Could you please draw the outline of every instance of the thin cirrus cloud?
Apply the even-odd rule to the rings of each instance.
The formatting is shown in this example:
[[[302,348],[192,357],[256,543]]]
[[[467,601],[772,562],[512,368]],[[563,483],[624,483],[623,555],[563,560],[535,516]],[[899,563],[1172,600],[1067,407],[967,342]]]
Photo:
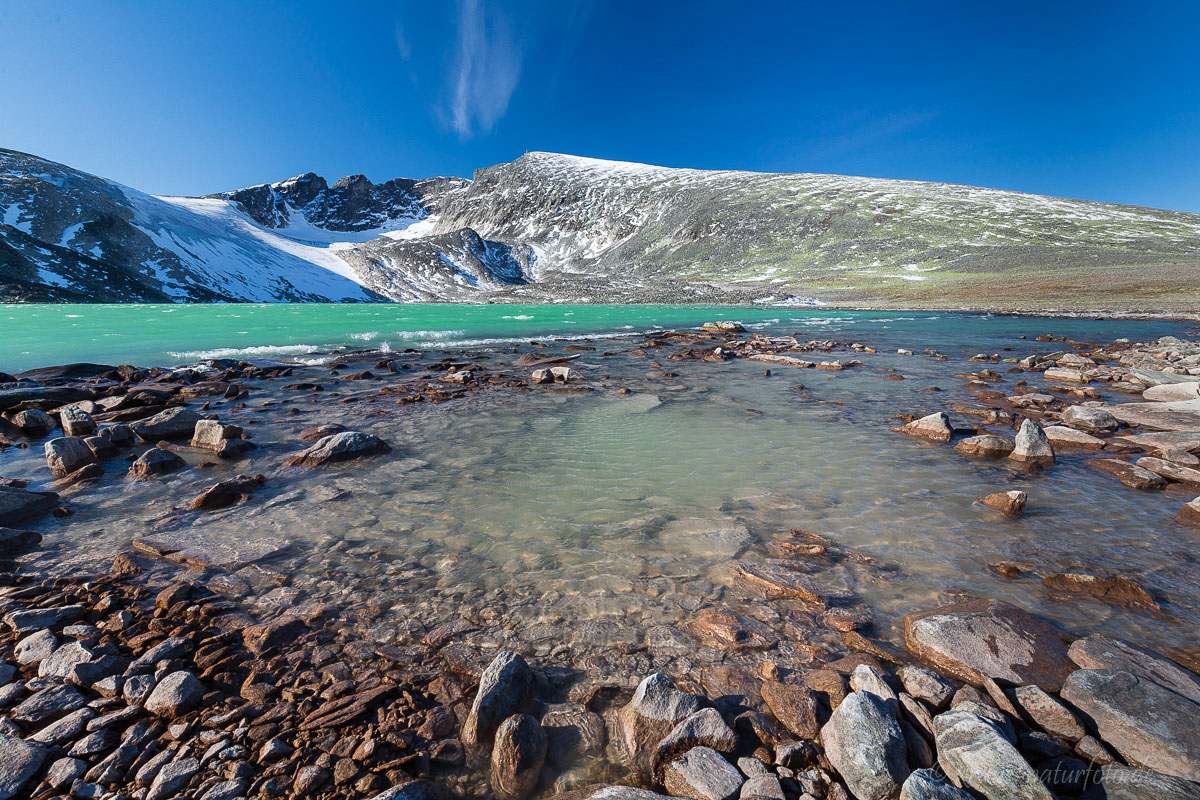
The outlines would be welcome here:
[[[496,7],[486,5],[480,0],[457,0],[457,37],[455,57],[452,68],[448,115],[450,127],[463,139],[489,131],[504,114],[520,79],[522,60],[522,44],[517,40],[507,19]]]

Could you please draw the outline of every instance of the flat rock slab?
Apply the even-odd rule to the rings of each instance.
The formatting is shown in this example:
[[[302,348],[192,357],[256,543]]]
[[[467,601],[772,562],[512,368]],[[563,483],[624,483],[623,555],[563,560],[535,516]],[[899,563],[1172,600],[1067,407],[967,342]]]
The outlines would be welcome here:
[[[1153,450],[1161,450],[1179,446],[1193,444],[1200,445],[1200,425],[1192,429],[1173,431],[1163,431],[1144,433],[1128,433],[1114,438],[1110,441],[1126,443],[1142,449]]]
[[[24,531],[0,526],[0,557],[32,548],[41,542],[42,538],[41,534],[33,531]]]
[[[935,717],[934,724],[939,763],[950,780],[958,786],[970,789],[991,800],[1055,800],[1053,796],[1041,781],[1037,774],[992,721],[967,711],[953,710]]]
[[[1107,408],[1119,421],[1150,431],[1192,431],[1200,429],[1200,399],[1186,401],[1118,404]]]
[[[659,541],[666,548],[696,557],[719,558],[735,558],[750,544],[752,538],[746,526],[731,520],[696,518],[686,518],[669,521],[658,534]]]
[[[923,612],[912,613],[905,617],[905,638],[908,648],[915,656],[941,672],[976,685],[982,685],[984,676],[1016,684],[1036,684],[1048,691],[1057,691],[1071,670],[1066,647],[1056,629],[1044,621],[1015,606],[995,601],[973,600]]]
[[[733,574],[736,581],[766,592],[772,596],[797,599],[810,604],[823,606],[832,601],[848,599],[852,594],[846,589],[828,586],[811,576],[792,568],[786,559],[766,559],[762,560],[743,560],[733,563]]]
[[[45,514],[57,506],[59,498],[57,494],[52,492],[37,492],[8,486],[0,485],[0,525],[9,526],[28,519]]]
[[[283,538],[262,537],[246,542],[223,541],[204,534],[180,531],[135,538],[132,542],[134,549],[175,562],[192,565],[219,567],[230,570],[274,556],[289,546],[290,542]]]
[[[1096,670],[1103,669],[1118,669],[1146,679],[1175,692],[1195,702],[1200,704],[1200,677],[1164,656],[1116,638],[1100,635],[1092,635],[1073,642],[1068,651],[1069,658],[1082,669]]]
[[[1082,795],[1083,800],[1200,800],[1200,785],[1147,770],[1115,765],[1102,766],[1096,783]]]
[[[1102,740],[1113,748],[1129,763],[1186,780],[1200,781],[1200,705],[1148,680],[1121,670],[1103,669],[1099,670],[1079,670],[1069,675],[1062,688],[1062,698],[1072,704],[1098,731]]]
[[[16,796],[42,765],[46,752],[42,745],[28,742],[0,733],[0,800],[7,800]]]

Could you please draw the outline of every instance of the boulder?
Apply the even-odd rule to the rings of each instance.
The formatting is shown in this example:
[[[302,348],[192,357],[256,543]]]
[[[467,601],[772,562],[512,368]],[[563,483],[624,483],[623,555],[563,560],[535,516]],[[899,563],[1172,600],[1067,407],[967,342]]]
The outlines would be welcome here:
[[[245,499],[265,483],[265,477],[261,474],[253,476],[239,475],[208,487],[190,503],[191,508],[199,510],[211,510],[225,507],[241,501]]]
[[[1027,501],[1027,496],[1025,492],[1017,490],[1009,490],[990,494],[982,498],[979,502],[1008,516],[1018,516],[1022,514]]]
[[[848,695],[837,707],[820,733],[827,759],[843,778],[852,794],[860,800],[895,800],[910,771],[907,761],[907,749],[904,734],[891,706],[883,699],[869,692],[855,691]]]
[[[157,716],[173,719],[185,714],[197,705],[205,692],[203,685],[188,671],[181,670],[168,674],[159,681],[144,703],[145,710]]]
[[[493,660],[481,675],[478,689],[466,721],[463,726],[461,739],[464,746],[473,753],[491,746],[495,732],[504,720],[518,712],[528,699],[533,689],[534,675],[526,662],[519,654],[509,651],[502,651]]]
[[[990,434],[986,434],[964,438],[955,444],[955,450],[963,454],[997,458],[1002,458],[1007,456],[1013,451],[1014,445],[1011,441],[1001,436]]]
[[[242,427],[235,425],[226,425],[216,420],[202,419],[195,423],[190,444],[193,448],[215,451],[227,440],[240,439],[242,432]]]
[[[663,785],[669,795],[696,800],[731,800],[738,795],[744,780],[740,772],[717,752],[707,747],[694,747],[683,756],[666,766]]]
[[[130,423],[130,427],[137,436],[146,442],[155,442],[166,439],[179,439],[192,437],[197,423],[202,419],[199,414],[185,407],[171,407],[146,419]]]
[[[650,769],[654,750],[660,741],[678,724],[701,709],[700,698],[678,690],[666,675],[655,673],[645,678],[638,686],[632,699],[618,712],[618,723],[620,739],[627,759],[631,765],[641,772],[648,773]]]
[[[821,727],[820,711],[815,692],[810,687],[787,684],[777,681],[764,681],[760,690],[763,699],[774,716],[786,729],[799,738],[806,740],[816,739]]]
[[[86,437],[96,432],[97,424],[90,414],[75,405],[70,405],[62,408],[59,412],[60,423],[66,436],[71,437]]]
[[[42,541],[42,534],[32,531],[18,530],[6,527],[0,527],[0,557],[6,556],[30,549]]]
[[[534,384],[543,384],[552,383],[555,379],[548,368],[540,368],[532,371],[530,379],[530,382]]]
[[[54,509],[58,504],[59,496],[53,492],[37,492],[0,484],[0,525],[9,526],[34,517],[40,516]]]
[[[1089,406],[1074,405],[1064,409],[1061,415],[1061,419],[1064,424],[1072,428],[1092,433],[1116,431],[1119,427],[1119,422],[1113,414],[1105,409]]]
[[[949,442],[953,436],[953,428],[948,415],[943,412],[936,412],[913,421],[893,430],[904,434],[937,442]]]
[[[934,720],[935,735],[939,764],[946,775],[956,786],[976,792],[991,800],[1054,800],[1053,796],[1041,781],[1037,774],[1005,736],[994,722],[968,711],[952,710],[937,716]]]
[[[1200,785],[1144,769],[1137,769],[1114,764],[1101,767],[1094,783],[1082,794],[1082,800],[1200,800]]]
[[[690,715],[673,728],[655,747],[651,762],[651,771],[656,782],[661,784],[664,780],[664,773],[667,766],[694,747],[704,746],[724,754],[731,754],[737,746],[738,740],[737,736],[725,722],[718,711],[713,708],[707,708]]]
[[[397,785],[374,796],[369,800],[448,800],[451,796],[441,782],[430,780],[411,780]],[[604,800],[654,800],[650,797],[644,798],[637,797],[620,798],[613,797]],[[648,791],[646,795],[653,795]],[[660,797],[654,794],[654,798]]]
[[[1075,715],[1056,698],[1033,684],[1013,688],[1008,693],[1009,698],[1026,720],[1051,735],[1074,742],[1084,738],[1086,732]]]
[[[1052,446],[1090,450],[1099,450],[1105,447],[1106,441],[1085,432],[1064,426],[1047,426],[1043,429]]]
[[[1023,419],[1014,443],[1014,448],[1009,458],[1018,462],[1050,463],[1054,462],[1055,457],[1053,448],[1042,427],[1030,419]]]
[[[1142,457],[1135,462],[1135,466],[1155,473],[1171,482],[1184,484],[1193,488],[1200,487],[1200,470],[1180,465],[1164,459],[1153,457]]]
[[[1200,704],[1195,703],[1151,681],[1122,670],[1110,669],[1091,670],[1083,669],[1072,673],[1063,684],[1061,697],[1074,706],[1089,724],[1098,730],[1100,738],[1131,764],[1187,780],[1200,782]]]
[[[187,467],[187,463],[179,456],[163,448],[153,447],[148,450],[132,463],[129,469],[129,474],[135,481],[142,481],[151,480],[157,477],[179,471]]]
[[[924,701],[936,710],[944,707],[951,700],[956,687],[949,681],[936,673],[916,665],[905,665],[897,671],[906,692],[914,697]]]
[[[941,773],[933,769],[918,769],[912,773],[905,782],[901,789],[899,800],[974,800],[972,795],[948,782]]]
[[[388,443],[373,435],[355,431],[345,431],[322,438],[304,450],[290,457],[285,463],[289,466],[299,466],[316,467],[389,453],[392,449]]]
[[[30,795],[19,794],[22,789],[39,770],[46,756],[46,748],[40,744],[21,740],[0,731],[0,800],[8,800],[17,796],[26,797],[32,795],[33,785],[30,785]]]
[[[1166,485],[1166,480],[1158,475],[1128,462],[1117,459],[1092,459],[1085,462],[1087,466],[1110,474],[1118,478],[1121,483],[1131,488],[1147,491],[1164,489]]]
[[[1182,506],[1174,519],[1178,523],[1191,526],[1200,526],[1200,497],[1197,497]]]
[[[29,409],[12,415],[11,421],[21,432],[28,436],[37,437],[47,434],[56,427],[55,419],[44,411],[37,409]]]
[[[1200,397],[1200,382],[1192,381],[1174,383],[1166,383],[1147,388],[1142,394],[1144,400],[1159,402],[1172,402],[1194,400]]]
[[[729,320],[719,320],[714,322],[706,322],[701,325],[701,330],[712,332],[744,332],[745,328],[741,323]]]
[[[1091,381],[1088,375],[1081,370],[1062,367],[1053,367],[1045,370],[1044,377],[1047,381],[1053,381],[1077,383],[1087,383]]]
[[[539,722],[527,713],[509,716],[497,729],[491,757],[490,784],[496,796],[502,800],[522,800],[534,790],[540,777],[547,750],[547,738]]]
[[[61,479],[66,477],[80,468],[96,461],[95,455],[82,438],[69,436],[56,438],[46,442],[44,446],[45,455],[48,466],[53,477]]]
[[[943,673],[980,686],[984,676],[1014,684],[1034,683],[1049,691],[1057,691],[1071,669],[1065,645],[1056,629],[1020,608],[1002,602],[977,599],[922,612],[910,613],[904,620],[906,646],[916,657]]]
[[[1111,669],[1122,670],[1151,681],[1200,704],[1200,677],[1159,653],[1140,647],[1119,639],[1098,634],[1075,640],[1068,650],[1068,656],[1079,668],[1092,670]]]

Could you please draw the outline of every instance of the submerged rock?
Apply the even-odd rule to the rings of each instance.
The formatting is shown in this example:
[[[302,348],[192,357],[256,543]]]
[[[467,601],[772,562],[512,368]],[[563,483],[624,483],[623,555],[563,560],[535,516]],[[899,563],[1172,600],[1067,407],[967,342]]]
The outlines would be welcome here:
[[[1116,477],[1125,485],[1131,488],[1147,491],[1164,489],[1166,485],[1166,480],[1153,472],[1118,459],[1093,459],[1086,462],[1087,466],[1110,474]]]
[[[261,474],[253,476],[239,475],[208,487],[192,501],[191,508],[199,510],[209,510],[221,508],[232,505],[245,499],[265,483],[265,477]]]
[[[1161,608],[1147,590],[1131,578],[1119,575],[1103,577],[1088,574],[1072,573],[1054,573],[1043,578],[1043,585],[1055,592],[1085,594],[1106,602],[1159,612]]]
[[[58,494],[53,492],[37,492],[0,484],[0,525],[9,526],[49,512],[57,506],[59,498]]]
[[[322,438],[301,452],[290,457],[286,462],[286,466],[300,466],[315,467],[389,453],[392,449],[390,445],[374,435],[353,431],[345,431]]]

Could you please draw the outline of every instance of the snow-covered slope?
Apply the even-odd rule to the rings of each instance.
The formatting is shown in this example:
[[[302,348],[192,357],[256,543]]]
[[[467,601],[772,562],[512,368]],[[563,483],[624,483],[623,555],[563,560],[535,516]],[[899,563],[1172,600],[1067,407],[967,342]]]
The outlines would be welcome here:
[[[474,178],[397,179],[376,185],[360,174],[330,184],[314,173],[201,198],[155,197],[33,156],[0,149],[0,300],[476,301],[744,302],[793,297],[870,305],[1189,310],[1200,308],[1200,215],[944,184],[813,174],[775,174],[677,169],[537,152],[475,173]]]

